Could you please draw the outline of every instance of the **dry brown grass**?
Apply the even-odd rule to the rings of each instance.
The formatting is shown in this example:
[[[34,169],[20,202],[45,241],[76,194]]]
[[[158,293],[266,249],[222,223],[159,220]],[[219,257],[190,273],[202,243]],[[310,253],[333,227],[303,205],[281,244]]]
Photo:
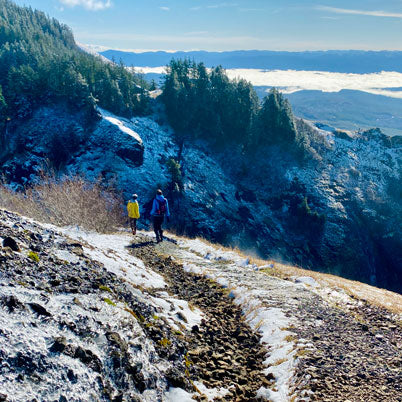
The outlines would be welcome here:
[[[320,285],[334,289],[341,288],[349,295],[357,299],[365,301],[370,304],[378,307],[386,309],[393,313],[402,314],[402,295],[383,289],[378,288],[364,283],[347,279],[337,276],[304,269],[270,260],[264,260],[246,255],[237,248],[225,247],[221,245],[211,243],[203,238],[196,238],[201,241],[210,246],[225,251],[230,251],[236,253],[244,259],[249,258],[251,264],[255,264],[258,266],[265,266],[272,263],[272,268],[263,269],[261,272],[266,274],[284,279],[288,279],[294,277],[308,276],[314,278]]]
[[[40,183],[29,188],[26,188],[24,192],[16,192],[0,184],[0,207],[37,220],[61,226],[78,225],[84,228],[104,233],[112,232],[124,224],[124,217],[120,199],[113,190],[105,189],[99,180],[92,184],[79,176],[56,179],[50,176],[43,175]]]
[[[281,273],[284,278],[294,276],[309,276],[315,279],[320,284],[334,289],[339,288],[343,289],[348,294],[356,298],[367,302],[372,305],[384,308],[396,314],[402,314],[402,295],[383,289],[379,288],[360,282],[347,279],[329,274],[321,273],[296,267],[278,263],[274,263],[275,269],[276,271]]]

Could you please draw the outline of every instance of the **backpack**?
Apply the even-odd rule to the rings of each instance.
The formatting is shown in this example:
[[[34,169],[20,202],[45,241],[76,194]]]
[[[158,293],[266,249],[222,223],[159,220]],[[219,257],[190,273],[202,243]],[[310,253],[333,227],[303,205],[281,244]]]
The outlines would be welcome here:
[[[166,214],[167,208],[167,204],[166,199],[162,200],[163,201],[156,200],[157,203],[159,208],[158,207],[157,212],[156,210],[157,215],[164,216]]]

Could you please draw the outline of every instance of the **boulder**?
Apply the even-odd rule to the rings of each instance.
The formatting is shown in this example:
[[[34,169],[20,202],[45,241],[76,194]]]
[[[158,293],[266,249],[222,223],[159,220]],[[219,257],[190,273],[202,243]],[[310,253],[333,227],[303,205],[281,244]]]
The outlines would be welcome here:
[[[2,242],[3,247],[8,247],[12,249],[13,251],[18,252],[20,251],[20,249],[16,241],[16,240],[11,237],[6,237],[5,239],[4,237],[3,244]]]

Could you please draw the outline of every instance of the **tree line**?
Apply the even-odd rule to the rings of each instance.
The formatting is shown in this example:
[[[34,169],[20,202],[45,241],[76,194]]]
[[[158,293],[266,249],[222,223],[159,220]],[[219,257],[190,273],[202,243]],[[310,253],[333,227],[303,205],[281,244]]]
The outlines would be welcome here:
[[[4,125],[5,119],[25,118],[39,105],[61,101],[66,102],[71,108],[83,111],[88,117],[93,114],[97,105],[117,114],[129,117],[146,113],[148,106],[147,83],[141,76],[127,70],[123,65],[103,61],[100,57],[86,53],[77,46],[70,28],[47,16],[42,12],[26,7],[20,7],[8,0],[0,0],[0,124]]]
[[[222,144],[230,142],[237,143],[246,149],[254,149],[258,146],[265,145],[282,145],[298,150],[302,149],[306,141],[305,135],[297,131],[293,114],[288,100],[279,92],[272,88],[261,104],[252,84],[243,79],[230,80],[225,71],[221,66],[208,70],[203,63],[196,63],[189,60],[172,60],[167,67],[167,72],[164,80],[162,97],[169,122],[175,130],[180,140],[187,138],[203,138]]]

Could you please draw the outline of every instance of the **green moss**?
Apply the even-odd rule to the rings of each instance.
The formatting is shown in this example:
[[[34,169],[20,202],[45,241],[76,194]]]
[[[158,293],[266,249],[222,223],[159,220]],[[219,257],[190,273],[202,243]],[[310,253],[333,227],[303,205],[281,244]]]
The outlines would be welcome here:
[[[128,308],[125,308],[124,310],[131,314],[136,320],[142,323],[146,323],[144,322],[146,321],[144,316],[140,314],[135,313],[132,309]]]
[[[108,298],[104,298],[104,301],[108,304],[114,306],[116,306],[116,303],[115,303],[111,300]]]
[[[128,308],[125,308],[124,310],[129,313],[138,321],[139,319],[136,313],[132,310]]]
[[[99,288],[100,290],[110,292],[108,293],[113,293],[111,289],[109,287],[102,285],[100,285]]]
[[[40,260],[39,255],[32,251],[31,250],[28,254],[28,258],[29,258],[35,262],[39,262]]]
[[[166,338],[164,338],[160,340],[159,343],[162,347],[166,347],[170,345],[171,345],[172,342],[168,339]]]
[[[184,360],[186,368],[190,368],[191,367],[193,363],[192,362],[189,358],[188,353],[185,355],[184,356]]]

